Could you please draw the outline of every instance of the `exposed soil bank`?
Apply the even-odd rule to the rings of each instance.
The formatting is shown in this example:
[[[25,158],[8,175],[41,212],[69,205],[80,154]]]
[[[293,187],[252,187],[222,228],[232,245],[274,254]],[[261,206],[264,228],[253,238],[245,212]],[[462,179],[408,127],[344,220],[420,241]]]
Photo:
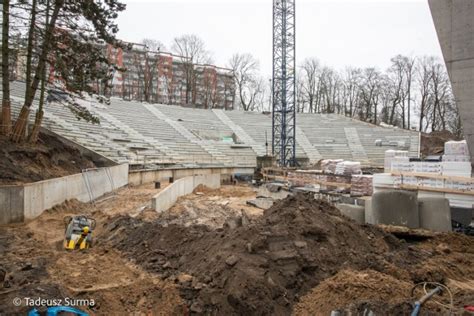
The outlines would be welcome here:
[[[19,184],[39,181],[79,173],[84,169],[96,167],[94,163],[88,159],[82,156],[78,150],[67,145],[51,135],[40,133],[38,143],[36,144],[22,143],[18,144],[14,143],[0,135],[0,185],[5,184]]]

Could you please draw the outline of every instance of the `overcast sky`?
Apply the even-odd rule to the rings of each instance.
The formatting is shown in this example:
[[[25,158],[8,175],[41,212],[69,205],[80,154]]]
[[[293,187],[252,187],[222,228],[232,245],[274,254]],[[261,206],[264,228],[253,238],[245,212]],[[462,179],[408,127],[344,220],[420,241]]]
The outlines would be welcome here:
[[[360,67],[374,66],[384,70],[388,66],[391,57],[399,53],[409,55],[433,55],[441,57],[441,52],[432,20],[427,0],[296,0],[297,63],[308,57],[316,57],[324,64],[340,69],[350,65]],[[127,10],[120,15],[118,22],[120,28],[119,37],[128,41],[137,42],[146,37],[160,40],[169,48],[173,38],[183,34],[194,33],[202,38],[213,55],[214,62],[220,66],[225,66],[231,55],[237,52],[253,54],[260,62],[262,74],[270,77],[272,64],[272,0],[123,0],[127,5]]]

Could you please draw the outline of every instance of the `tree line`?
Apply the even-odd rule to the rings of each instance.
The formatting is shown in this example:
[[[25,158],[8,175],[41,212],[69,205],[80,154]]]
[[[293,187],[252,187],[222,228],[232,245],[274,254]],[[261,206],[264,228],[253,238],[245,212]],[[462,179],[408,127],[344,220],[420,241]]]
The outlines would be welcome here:
[[[415,129],[423,132],[447,130],[459,137],[462,133],[460,119],[446,69],[443,61],[431,56],[415,57],[398,55],[390,59],[390,67],[382,71],[374,67],[360,68],[348,67],[340,71],[324,65],[316,58],[307,58],[296,68],[296,111],[300,113],[334,113],[376,124],[387,124],[406,129]],[[271,82],[267,85],[259,72],[258,61],[249,54],[237,54],[230,59],[229,64],[234,71],[236,86],[236,102],[238,107],[244,110],[271,111]]]

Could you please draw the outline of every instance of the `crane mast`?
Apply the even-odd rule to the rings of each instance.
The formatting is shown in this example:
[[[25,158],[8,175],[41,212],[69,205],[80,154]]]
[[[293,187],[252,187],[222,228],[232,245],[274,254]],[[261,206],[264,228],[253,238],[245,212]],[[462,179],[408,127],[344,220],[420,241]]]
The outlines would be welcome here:
[[[296,116],[296,107],[295,52],[295,0],[273,0],[273,63],[272,86],[272,152],[277,161],[278,165],[284,167],[296,166],[296,142],[295,138]]]

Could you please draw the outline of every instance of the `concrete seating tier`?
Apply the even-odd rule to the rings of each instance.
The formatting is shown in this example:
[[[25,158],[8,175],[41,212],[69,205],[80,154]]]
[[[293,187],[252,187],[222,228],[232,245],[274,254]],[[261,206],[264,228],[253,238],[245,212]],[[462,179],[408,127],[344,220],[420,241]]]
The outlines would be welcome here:
[[[271,152],[272,123],[271,115],[254,112],[211,110],[198,109],[156,104],[148,104],[112,98],[110,105],[100,104],[94,98],[79,102],[100,119],[100,124],[93,124],[79,119],[64,105],[52,102],[45,106],[44,126],[54,132],[117,162],[128,162],[132,164],[167,163],[189,163],[206,165],[243,166],[256,166],[256,156],[266,155],[265,141],[269,144],[268,151]],[[383,166],[384,152],[388,149],[399,149],[396,145],[404,145],[404,149],[409,150],[411,156],[417,156],[419,149],[419,133],[400,129],[376,126],[335,114],[297,114],[297,158],[309,158],[312,163],[324,158],[361,161],[363,165]],[[23,102],[25,87],[23,82],[11,82],[11,88],[13,117],[17,116]],[[30,115],[30,122],[34,117],[34,111],[39,104],[36,99]],[[376,140],[381,140],[384,146],[376,146]],[[232,142],[233,136],[237,143]]]

